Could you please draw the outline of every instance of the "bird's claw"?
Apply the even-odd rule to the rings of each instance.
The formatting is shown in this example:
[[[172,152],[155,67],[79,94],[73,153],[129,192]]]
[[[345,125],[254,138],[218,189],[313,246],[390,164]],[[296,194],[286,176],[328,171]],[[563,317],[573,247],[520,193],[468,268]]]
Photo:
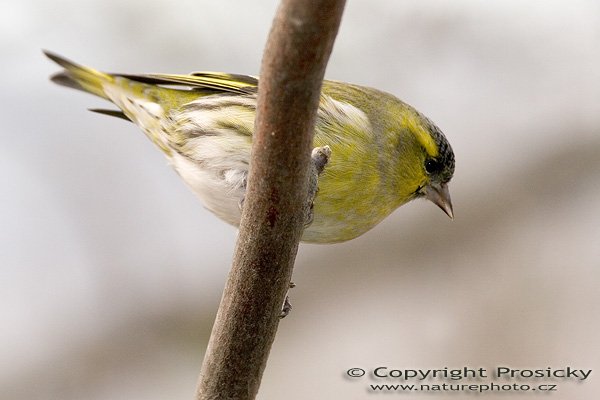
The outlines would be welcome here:
[[[289,299],[289,295],[286,294],[286,296],[280,313],[279,318],[282,319],[286,317],[291,311],[292,310],[292,306]],[[292,282],[290,282],[289,287],[290,289],[295,287],[296,285]]]
[[[311,163],[309,181],[309,190],[305,213],[305,228],[313,222],[314,216],[313,207],[314,209],[314,200],[318,190],[318,180],[319,176],[324,170],[329,161],[331,154],[330,146],[326,145],[321,147],[317,147],[312,150],[311,157]]]
[[[292,306],[289,300],[289,296],[287,295],[286,295],[279,317],[281,319],[285,318],[291,311],[292,310]]]

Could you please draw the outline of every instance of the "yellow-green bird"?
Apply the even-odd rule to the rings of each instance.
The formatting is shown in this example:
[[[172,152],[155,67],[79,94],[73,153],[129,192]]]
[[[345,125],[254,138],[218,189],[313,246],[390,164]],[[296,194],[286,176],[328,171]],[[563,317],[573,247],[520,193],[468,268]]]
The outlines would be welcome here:
[[[452,219],[453,212],[447,184],[453,176],[455,164],[452,148],[439,128],[412,107],[391,95],[375,89],[341,82],[324,81],[315,129],[314,146],[330,146],[332,156],[319,179],[312,223],[305,228],[302,238],[304,242],[323,243],[343,242],[357,237],[371,229],[398,207],[414,199],[424,197],[436,204]],[[239,225],[241,214],[240,206],[245,194],[256,108],[258,79],[252,76],[207,72],[200,72],[187,75],[163,74],[130,75],[104,73],[72,62],[46,51],[48,57],[65,69],[51,78],[56,83],[88,92],[106,99],[115,104],[120,110],[92,110],[132,121],[161,149],[177,172],[211,212],[230,224]]]

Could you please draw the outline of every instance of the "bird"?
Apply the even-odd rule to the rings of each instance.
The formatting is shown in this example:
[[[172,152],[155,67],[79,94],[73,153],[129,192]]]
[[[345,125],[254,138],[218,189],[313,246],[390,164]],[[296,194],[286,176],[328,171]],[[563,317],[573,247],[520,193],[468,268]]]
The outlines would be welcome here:
[[[311,243],[337,243],[351,240],[369,231],[399,207],[414,199],[425,198],[439,207],[453,220],[454,214],[448,186],[455,169],[455,158],[452,148],[442,131],[430,120],[411,106],[392,95],[374,88],[331,80],[323,80],[314,133],[314,147],[328,146],[332,154],[318,181],[318,190],[314,199],[312,222],[304,228],[301,241]],[[90,93],[112,102],[118,109],[90,109],[95,112],[134,122],[164,154],[172,166],[208,210],[229,224],[239,226],[249,167],[257,100],[258,78],[254,76],[214,72],[196,72],[189,74],[123,74],[107,73],[76,63],[49,51],[44,51],[46,56],[64,69],[50,77],[57,84]]]

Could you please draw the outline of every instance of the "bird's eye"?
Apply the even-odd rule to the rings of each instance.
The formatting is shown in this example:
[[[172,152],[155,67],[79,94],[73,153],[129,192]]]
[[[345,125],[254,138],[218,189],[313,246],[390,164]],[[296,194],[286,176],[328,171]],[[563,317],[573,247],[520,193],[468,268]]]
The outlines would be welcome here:
[[[436,160],[430,159],[425,162],[425,168],[428,173],[434,173],[439,172],[442,168],[442,164]]]

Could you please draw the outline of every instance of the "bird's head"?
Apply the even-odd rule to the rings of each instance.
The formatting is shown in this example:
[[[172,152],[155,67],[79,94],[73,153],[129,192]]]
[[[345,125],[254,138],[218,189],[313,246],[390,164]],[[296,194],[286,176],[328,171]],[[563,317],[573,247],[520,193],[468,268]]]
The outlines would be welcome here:
[[[453,150],[441,130],[427,118],[415,111],[404,114],[403,127],[411,133],[410,150],[407,149],[411,154],[415,164],[412,169],[413,197],[418,198],[425,198],[432,202],[442,209],[453,220],[454,214],[448,184],[454,174],[455,162]]]

